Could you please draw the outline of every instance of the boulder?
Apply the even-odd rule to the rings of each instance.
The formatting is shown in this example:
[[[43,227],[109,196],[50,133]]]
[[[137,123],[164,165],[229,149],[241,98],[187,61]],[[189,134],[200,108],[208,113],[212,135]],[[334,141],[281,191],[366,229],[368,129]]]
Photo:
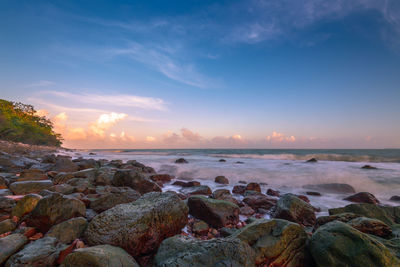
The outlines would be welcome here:
[[[174,180],[174,176],[172,176],[168,174],[154,174],[156,175],[152,175],[151,174],[150,179],[155,182],[159,182],[163,183],[170,182],[173,178]]]
[[[53,186],[53,184],[51,180],[42,180],[38,181],[24,181],[11,183],[9,187],[14,194],[17,195],[23,195],[33,193],[38,193],[44,189],[48,189]]]
[[[279,191],[271,189],[272,188],[269,188],[266,193],[268,195],[272,196],[279,197],[280,195]]]
[[[16,227],[17,225],[14,221],[10,219],[5,219],[7,220],[0,221],[0,235],[4,233],[13,231]]]
[[[199,185],[201,186],[196,186],[185,188],[179,191],[182,192],[183,194],[190,195],[211,195],[212,193],[211,188],[205,185]]]
[[[256,211],[249,206],[247,205],[242,206],[244,207],[240,207],[240,213],[241,215],[250,216],[254,214],[255,212]]]
[[[391,228],[386,224],[380,220],[362,217],[358,217],[349,221],[348,224],[354,228],[364,233],[370,234],[381,237],[385,238],[391,236],[392,232]]]
[[[79,170],[79,169],[78,165],[73,162],[70,157],[66,156],[62,156],[58,155],[56,158],[55,166],[54,166],[53,170],[59,172],[74,172]]]
[[[0,238],[0,265],[2,265],[9,257],[15,253],[21,248],[30,240],[22,234],[15,233],[17,234],[13,234]]]
[[[313,191],[307,191],[306,194],[310,196],[321,196],[321,193]]]
[[[28,225],[38,228],[41,232],[45,233],[54,225],[75,217],[85,216],[86,210],[85,204],[81,201],[75,198],[70,197],[62,195],[57,193],[52,194],[44,197],[38,202],[36,206],[33,210],[28,216],[26,221]]]
[[[109,209],[119,204],[127,203],[132,202],[140,198],[141,194],[134,190],[129,187],[120,187],[122,188],[114,187],[109,187],[109,191],[101,195],[90,203],[90,208],[99,213]]]
[[[303,186],[303,188],[313,190],[320,192],[329,193],[343,194],[347,194],[356,193],[355,189],[350,185],[341,183],[328,183],[324,184],[319,184],[307,185]]]
[[[377,169],[377,168],[370,165],[365,165],[360,168],[365,169],[369,169],[367,170]]]
[[[335,221],[326,224],[322,226],[312,235],[310,243],[310,252],[315,261],[318,266],[352,266],[356,267],[395,266],[400,266],[400,261],[392,253],[392,252],[381,243],[365,234],[342,222]]]
[[[6,196],[14,194],[8,189],[0,189],[0,196]]]
[[[244,194],[244,193],[246,190],[246,186],[240,185],[235,185],[232,190],[232,193],[237,194]]]
[[[194,222],[192,228],[192,232],[199,235],[206,235],[209,231],[210,228],[206,222],[200,220],[201,221]]]
[[[206,241],[199,240],[184,236],[177,235],[163,241],[155,257],[154,266],[159,267],[168,267],[172,266],[177,267],[185,267],[189,266],[204,267],[212,266],[251,267],[255,266],[254,261],[254,253],[249,245],[237,239],[223,239],[218,238]]]
[[[75,189],[74,187],[68,184],[58,184],[54,185],[50,188],[47,190],[51,191],[66,195],[74,193]]]
[[[29,194],[27,195],[26,195],[20,200],[17,203],[13,208],[11,214],[11,216],[15,216],[19,218],[21,218],[26,214],[30,213],[36,206],[40,199],[43,197],[37,194]]]
[[[180,159],[175,160],[175,163],[181,164],[184,163],[188,163],[188,161],[187,160],[183,158],[178,158]]]
[[[7,186],[7,180],[2,176],[0,176],[0,189],[5,189],[9,188]]]
[[[224,197],[225,196],[231,196],[231,194],[229,190],[227,189],[219,189],[215,190],[212,194],[212,198],[216,199],[220,199]]]
[[[0,211],[4,211],[8,213],[11,212],[12,208],[16,205],[16,201],[14,199],[3,196],[0,196]]]
[[[218,176],[216,177],[215,178],[215,183],[224,184],[229,184],[229,180],[224,176]]]
[[[101,213],[92,219],[85,232],[84,236],[90,246],[105,244],[114,245],[122,248],[135,257],[145,254],[147,255],[156,251],[160,243],[166,238],[178,234],[187,223],[188,208],[185,204],[176,194],[152,192],[144,195],[136,201],[131,203],[118,205]]]
[[[89,188],[93,186],[89,180],[90,179],[80,178],[73,178],[69,180],[68,179],[67,184],[73,186],[74,188],[74,192],[83,193],[88,193],[89,189]]]
[[[244,204],[245,203],[253,209],[257,211],[260,209],[268,210],[275,206],[277,202],[277,200],[261,194],[253,194],[255,195],[250,195],[245,197],[243,200]]]
[[[400,196],[394,195],[396,196],[392,196],[389,200],[392,201],[400,202]]]
[[[43,170],[33,169],[26,169],[28,170],[23,170],[17,180],[18,181],[22,181],[39,180],[47,180],[48,178],[46,174]]]
[[[380,203],[378,199],[372,194],[367,192],[360,192],[345,198],[343,199],[345,200],[358,203],[365,203],[378,204]]]
[[[245,190],[249,190],[259,192],[261,193],[261,189],[260,184],[252,182],[248,184],[247,185],[245,189]]]
[[[316,222],[316,218],[314,210],[314,207],[292,194],[285,194],[278,200],[275,211],[272,216],[275,218],[283,219],[298,223],[304,226],[313,226]]]
[[[174,185],[184,187],[190,187],[199,186],[201,185],[200,182],[196,181],[187,181],[189,182],[182,181],[178,181],[180,180],[176,181],[171,185]]]
[[[242,228],[230,236],[232,238],[237,238],[245,242],[251,246],[255,252],[255,262],[257,266],[310,266],[310,258],[306,248],[308,237],[304,229],[298,224],[284,220],[276,219],[269,220],[263,219],[259,219]]]
[[[217,161],[221,162],[226,162],[226,160],[224,159],[221,159]]]
[[[60,242],[65,244],[69,244],[76,239],[80,238],[84,230],[86,229],[87,225],[87,221],[85,218],[81,217],[76,217],[52,226],[45,236],[48,236],[57,238]]]
[[[154,191],[157,192],[161,192],[161,188],[155,183],[149,179],[147,178],[142,174],[136,171],[132,170],[118,170],[114,175],[112,183],[115,186],[121,187],[123,186],[127,186],[137,191],[141,194],[143,194]]]
[[[339,221],[347,223],[353,219],[360,217],[361,216],[353,213],[338,213],[338,214],[326,216],[321,216],[317,218],[316,225],[315,227],[318,228],[318,227],[323,225],[332,221]]]
[[[189,208],[189,213],[196,218],[200,219],[204,221],[210,225],[215,228],[220,228],[229,225],[236,225],[239,221],[239,213],[240,211],[238,206],[230,202],[222,200],[211,199],[204,196],[192,196],[188,198],[187,204]]]
[[[59,172],[53,179],[53,183],[57,185],[58,184],[63,184],[76,177],[73,175],[75,174],[71,173]]]
[[[58,257],[60,252],[66,246],[62,244],[59,244],[56,238],[52,237],[44,237],[28,244],[22,250],[11,256],[4,266],[9,267],[35,266],[55,266]]]
[[[66,257],[61,266],[62,267],[90,266],[99,267],[140,267],[132,256],[131,256],[121,248],[113,246],[107,245],[92,246],[94,247],[80,248],[75,250]]]

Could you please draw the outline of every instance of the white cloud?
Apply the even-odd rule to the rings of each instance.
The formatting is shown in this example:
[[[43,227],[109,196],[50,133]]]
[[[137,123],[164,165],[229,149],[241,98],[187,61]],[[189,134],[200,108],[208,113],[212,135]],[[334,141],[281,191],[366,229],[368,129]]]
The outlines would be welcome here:
[[[266,137],[266,140],[271,143],[284,143],[284,142],[288,143],[292,143],[296,141],[296,140],[295,136],[291,135],[292,136],[286,136],[285,134],[274,131],[273,130],[272,134]]]
[[[41,81],[36,82],[26,85],[25,87],[29,88],[32,87],[45,87],[50,86],[55,84],[54,82],[45,80],[41,80]]]

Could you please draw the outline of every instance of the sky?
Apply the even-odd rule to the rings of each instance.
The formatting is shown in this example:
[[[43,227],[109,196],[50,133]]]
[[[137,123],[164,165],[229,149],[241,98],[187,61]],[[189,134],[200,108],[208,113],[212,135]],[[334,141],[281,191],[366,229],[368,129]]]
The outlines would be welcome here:
[[[71,148],[400,148],[400,0],[310,0],[306,1],[282,0],[209,1],[203,0],[161,1],[43,1],[1,0],[0,8],[0,98],[34,105],[39,114],[51,119],[57,132],[61,133],[65,139],[64,146]]]

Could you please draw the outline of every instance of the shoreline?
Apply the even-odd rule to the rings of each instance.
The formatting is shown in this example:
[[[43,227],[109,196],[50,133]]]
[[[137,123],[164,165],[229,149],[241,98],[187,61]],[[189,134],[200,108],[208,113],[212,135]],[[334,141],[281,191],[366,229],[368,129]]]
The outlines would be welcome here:
[[[353,187],[344,183],[328,183],[302,188],[303,194],[282,191],[257,181],[233,181],[222,175],[215,176],[214,181],[181,177],[176,178],[170,173],[157,173],[153,167],[147,166],[135,160],[101,159],[102,155],[68,156],[82,153],[78,150],[68,150],[9,143],[1,141],[0,146],[0,194],[1,264],[12,265],[25,259],[25,264],[35,264],[38,259],[29,252],[48,243],[41,259],[53,266],[73,266],[93,256],[94,250],[100,249],[109,257],[117,255],[127,261],[124,266],[165,266],[172,264],[179,266],[196,263],[201,267],[220,261],[219,254],[227,249],[231,252],[223,260],[243,266],[261,266],[267,263],[279,264],[284,262],[300,266],[321,265],[326,259],[316,251],[323,241],[318,238],[319,233],[326,231],[324,235],[329,236],[329,231],[346,231],[351,235],[360,235],[367,241],[372,238],[381,244],[386,256],[385,261],[398,262],[398,251],[386,245],[382,239],[392,242],[398,237],[396,224],[400,222],[400,207],[383,206],[371,193],[357,193]],[[310,200],[334,193],[346,196],[348,205],[332,208],[324,212]],[[271,238],[267,228],[274,233],[274,245],[283,259],[269,254],[264,250],[272,244],[263,244],[262,240]],[[214,258],[204,259],[197,257],[206,247]],[[176,158],[175,166],[188,166],[185,158]],[[300,245],[301,249],[290,246],[292,242]],[[248,240],[249,234],[253,235],[254,241]],[[94,257],[104,261],[103,256]],[[184,260],[179,260],[182,255],[186,255]]]

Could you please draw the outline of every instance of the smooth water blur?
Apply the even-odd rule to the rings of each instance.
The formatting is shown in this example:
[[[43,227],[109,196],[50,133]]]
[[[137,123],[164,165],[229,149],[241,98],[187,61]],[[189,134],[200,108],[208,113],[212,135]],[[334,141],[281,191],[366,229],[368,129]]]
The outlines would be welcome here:
[[[146,165],[153,167],[157,172],[170,174],[182,179],[197,179],[213,188],[226,188],[231,189],[239,180],[267,183],[263,188],[263,194],[269,187],[285,192],[304,194],[306,190],[302,187],[308,184],[331,183],[344,183],[352,185],[357,192],[364,191],[372,193],[385,204],[397,205],[388,199],[394,195],[400,195],[400,150],[391,149],[383,150],[256,150],[242,149],[228,150],[207,149],[203,150],[95,150],[79,152],[87,157],[128,160],[134,159]],[[322,197],[309,197],[312,204],[318,206],[326,213],[328,208],[346,205],[350,203],[342,200],[345,196],[340,194],[323,194]],[[214,178],[219,175],[225,175],[230,181],[230,185],[222,187],[214,183]],[[178,157],[183,157],[188,160],[189,164],[175,164],[174,162]],[[367,163],[379,169],[373,170],[360,168]],[[313,157],[318,158],[318,163],[306,163],[305,161]],[[88,152],[95,152],[96,155],[89,156]],[[227,162],[218,162],[223,157]],[[167,189],[178,189],[180,188],[167,187]]]

